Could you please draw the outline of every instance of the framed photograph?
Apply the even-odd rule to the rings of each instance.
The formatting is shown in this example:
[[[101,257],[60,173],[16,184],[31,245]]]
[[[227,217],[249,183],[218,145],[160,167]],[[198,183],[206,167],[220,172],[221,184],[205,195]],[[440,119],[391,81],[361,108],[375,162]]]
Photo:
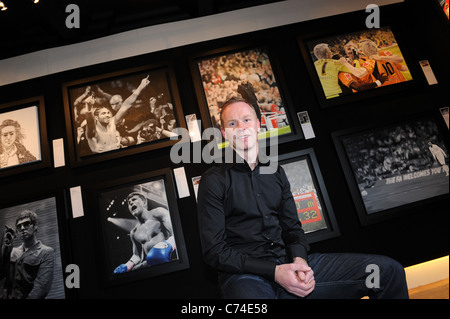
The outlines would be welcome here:
[[[46,125],[44,98],[42,96],[0,105],[0,177],[26,172],[50,166],[50,159]]]
[[[167,64],[159,64],[96,76],[63,84],[63,91],[67,132],[70,156],[74,166],[92,163],[170,146],[178,142],[178,136],[172,131],[178,127],[186,127],[174,73],[171,66]]]
[[[97,205],[95,212],[100,221],[102,246],[100,250],[104,252],[104,264],[102,276],[108,284],[115,284],[153,277],[189,268],[189,263],[184,241],[183,233],[176,198],[172,174],[168,168],[110,183],[99,185],[93,191]]]
[[[435,6],[438,10],[439,11],[439,15],[442,16],[448,27],[449,17],[449,0],[433,0]]]
[[[259,140],[269,140],[276,136],[276,142],[278,143],[304,137],[297,122],[292,114],[293,107],[284,90],[281,75],[278,71],[275,61],[267,47],[228,47],[230,48],[209,51],[192,58],[191,69],[200,109],[203,127],[208,128],[213,128],[218,148],[228,147],[228,141],[223,138],[220,132],[220,113],[221,107],[225,101],[234,96],[241,97],[247,100],[254,108],[261,125]]]
[[[357,129],[333,133],[333,138],[356,208],[361,224],[366,225],[394,217],[396,213],[407,212],[410,205],[442,196],[449,193],[448,140],[448,131],[444,131],[443,125],[434,116],[420,118],[372,129]]]
[[[449,107],[444,107],[439,109],[443,119],[444,120],[447,127],[448,129],[449,127]]]
[[[0,206],[0,231],[2,248],[0,258],[0,299],[67,299],[63,275],[64,270],[63,266],[61,232],[59,220],[64,214],[60,197],[51,195],[47,197],[42,197],[34,200]]]
[[[375,29],[366,29],[362,31],[342,34],[322,36],[306,39],[298,39],[309,74],[321,107],[325,108],[352,101],[394,91],[402,87],[409,86],[414,83],[412,73],[411,66],[405,57],[404,47],[399,44],[398,40],[389,26]]]
[[[298,217],[307,236],[309,243],[313,243],[339,236],[340,232],[320,169],[313,148],[306,149],[281,155],[278,159],[279,163],[284,170],[290,183],[292,193],[297,207]]]

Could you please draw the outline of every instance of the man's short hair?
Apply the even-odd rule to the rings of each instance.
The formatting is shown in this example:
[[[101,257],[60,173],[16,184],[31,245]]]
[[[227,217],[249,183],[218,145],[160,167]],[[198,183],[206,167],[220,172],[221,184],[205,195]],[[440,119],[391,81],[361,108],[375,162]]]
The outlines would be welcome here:
[[[21,220],[26,219],[24,218],[29,218],[31,222],[31,224],[36,225],[37,223],[37,214],[34,212],[30,210],[25,210],[21,212],[16,219],[15,226]]]
[[[369,58],[372,55],[377,55],[378,53],[378,48],[376,43],[368,39],[367,39],[360,41],[361,47],[361,49],[365,55]]]
[[[141,197],[144,201],[147,201],[147,198],[143,193],[135,191],[136,192],[132,192],[128,195],[126,200],[128,201],[131,198],[136,195]]]
[[[315,46],[313,50],[316,57],[316,58],[321,59],[327,59],[329,56],[330,48],[329,50],[329,45],[325,43],[320,43]]]
[[[223,129],[224,127],[224,125],[222,117],[224,111],[228,106],[232,104],[241,102],[245,103],[250,106],[253,111],[254,111],[256,117],[256,111],[255,111],[253,106],[246,100],[240,97],[235,96],[233,97],[232,97],[225,102],[224,103],[221,108],[220,113],[220,124]]]

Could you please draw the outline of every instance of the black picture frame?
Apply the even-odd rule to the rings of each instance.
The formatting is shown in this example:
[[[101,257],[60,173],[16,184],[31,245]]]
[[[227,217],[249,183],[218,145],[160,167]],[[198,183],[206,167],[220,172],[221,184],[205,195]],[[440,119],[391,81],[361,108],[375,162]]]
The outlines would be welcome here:
[[[371,98],[412,88],[418,85],[420,77],[416,66],[412,61],[411,54],[400,36],[401,32],[396,32],[396,27],[392,24],[372,29],[352,30],[342,31],[338,33],[319,34],[297,37],[297,41],[319,104],[323,109]],[[366,63],[369,70],[373,69],[372,76],[364,78],[362,86],[360,81],[356,81],[356,77],[346,72],[332,72],[327,68],[333,60],[333,65],[342,66],[337,60],[342,57],[357,62],[351,63],[360,68]],[[365,58],[360,45],[367,39],[375,43],[378,49],[378,56],[387,55],[404,58],[402,63],[389,62],[380,64],[383,71],[377,72],[378,67],[376,62],[371,59],[363,61],[353,56]],[[327,44],[330,48],[332,58],[319,60],[314,53],[314,48],[321,43]],[[400,82],[390,84],[390,80],[385,82],[379,74],[385,73],[398,74]],[[348,43],[354,56],[346,55],[343,47]],[[399,71],[400,66],[408,68],[406,72]],[[370,50],[371,46],[367,44],[368,51]],[[354,85],[355,90],[349,86]],[[375,80],[381,80],[378,84]],[[347,85],[342,84],[347,81]]]
[[[306,234],[309,243],[314,243],[340,236],[340,231],[319,165],[313,147],[280,155],[278,158],[278,163],[284,170],[290,183],[292,193],[298,209],[299,219]]]
[[[412,117],[399,121],[378,126],[350,129],[331,133],[334,143],[360,222],[364,226],[394,218],[408,213],[414,206],[448,196],[449,188],[448,175],[448,132],[437,114],[423,114],[416,117]],[[432,155],[432,151],[428,147],[428,142],[437,145],[447,157],[438,159]],[[439,153],[436,147],[434,153]]]
[[[2,177],[25,173],[44,168],[50,167],[51,163],[48,140],[44,96],[37,96],[0,105],[0,128],[1,132],[0,151],[0,178]],[[2,132],[8,129],[12,135],[11,128],[14,128],[16,140],[13,145],[14,149],[10,156],[6,156],[2,145],[4,137]],[[10,143],[5,140],[5,144]]]
[[[31,194],[25,199],[19,195],[8,198],[8,202],[2,202],[0,205],[0,226],[2,239],[7,226],[14,230],[16,219],[21,212],[25,210],[30,210],[37,214],[37,240],[54,249],[54,269],[51,288],[45,299],[71,299],[75,297],[77,293],[73,287],[68,287],[65,280],[66,274],[66,267],[71,263],[71,253],[69,235],[67,212],[67,200],[66,195],[63,190],[57,190],[53,192],[35,194]],[[15,228],[15,236],[13,243],[13,247],[19,247],[21,244],[20,235]],[[0,279],[0,286],[3,287],[3,281]],[[78,276],[77,280],[81,279]]]
[[[167,168],[129,177],[114,181],[94,185],[87,189],[88,198],[94,201],[92,206],[95,222],[100,236],[98,241],[101,245],[98,250],[102,252],[100,277],[105,285],[109,286],[128,283],[133,281],[146,279],[190,268],[177,201],[172,172]],[[127,202],[127,196],[133,192],[145,193],[148,211],[155,209],[164,211],[169,216],[172,227],[172,240],[162,238],[159,242],[170,243],[173,247],[170,259],[159,264],[148,266],[145,255],[136,264],[132,270],[121,273],[113,273],[118,266],[127,262],[133,254],[133,246],[131,240],[131,231],[137,224],[137,220],[130,212]],[[136,245],[140,253],[144,253],[140,244]],[[146,243],[147,247],[155,247],[157,245]],[[147,220],[146,228],[153,222]],[[156,236],[151,240],[157,240]]]
[[[295,109],[289,97],[278,60],[267,44],[248,44],[242,45],[238,44],[202,52],[190,57],[190,66],[196,94],[199,105],[203,128],[214,128],[214,134],[206,134],[206,139],[214,140],[219,149],[227,147],[228,143],[220,133],[220,125],[219,110],[222,103],[232,96],[243,97],[253,105],[260,120],[261,126],[259,137],[260,141],[267,144],[278,144],[305,138],[296,117]],[[212,92],[212,87],[223,96],[217,99],[207,92]],[[269,93],[265,104],[260,95],[263,91],[276,93]],[[241,72],[240,77],[232,74],[232,68],[239,68]],[[255,108],[257,103],[260,108]],[[219,75],[222,70],[224,74]]]
[[[154,150],[171,146],[178,142],[178,135],[171,132],[174,128],[186,128],[186,125],[174,71],[171,62],[163,62],[89,77],[62,84],[69,154],[72,166],[76,167]],[[91,123],[91,127],[95,127],[94,123],[95,119],[93,110],[105,106],[111,111],[111,115],[119,114],[119,110],[114,110],[117,101],[110,102],[110,98],[116,99],[118,94],[121,98],[122,106],[128,105],[127,98],[133,99],[133,93],[139,93],[132,105],[117,124],[115,131],[120,134],[120,145],[115,145],[109,141],[105,149],[93,139],[88,138],[88,132],[92,132],[89,136],[93,136],[93,132],[85,123]],[[142,91],[137,90],[139,85],[146,80],[150,82]],[[150,110],[150,103],[155,103],[155,110]],[[148,129],[150,126],[155,127],[156,132],[152,132]],[[171,128],[167,123],[173,123],[173,118],[176,122]],[[166,120],[162,124],[161,119]]]
[[[432,4],[440,17],[443,22],[446,26],[448,29],[449,23],[449,1],[447,0],[432,0],[433,4]]]
[[[438,109],[441,115],[442,119],[449,130],[449,107],[443,107]]]

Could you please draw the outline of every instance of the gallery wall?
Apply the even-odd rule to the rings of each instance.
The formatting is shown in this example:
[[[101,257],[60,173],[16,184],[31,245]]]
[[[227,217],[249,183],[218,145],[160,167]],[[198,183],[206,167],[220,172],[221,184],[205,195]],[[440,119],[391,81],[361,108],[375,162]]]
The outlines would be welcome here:
[[[271,28],[365,9],[372,2],[367,0],[343,0],[338,3],[331,0],[286,0],[277,3],[257,6],[209,16],[153,26],[120,33],[90,41],[39,51],[8,59],[0,60],[0,84],[3,85],[50,74],[110,61],[173,48],[199,42]],[[387,5],[404,2],[400,0],[379,0],[376,4],[381,7]]]
[[[97,161],[81,165],[70,154],[70,144],[74,141],[67,129],[67,102],[64,97],[64,84],[140,67],[169,63],[172,69],[183,115],[194,114],[205,123],[201,108],[205,105],[199,96],[199,84],[193,74],[193,60],[206,52],[221,52],[238,47],[265,46],[269,49],[295,132],[290,139],[280,142],[278,149],[280,155],[313,149],[322,184],[322,192],[326,192],[328,213],[335,218],[335,230],[330,237],[315,240],[311,245],[311,252],[354,252],[384,254],[396,259],[405,267],[448,254],[448,193],[438,196],[428,195],[425,199],[372,215],[383,218],[365,219],[355,195],[345,157],[336,141],[337,133],[372,130],[406,121],[432,117],[443,134],[443,146],[449,149],[447,129],[439,108],[448,107],[449,67],[448,23],[432,2],[407,1],[381,7],[381,24],[392,28],[414,80],[407,83],[344,98],[335,103],[324,100],[303,46],[310,39],[334,36],[364,30],[367,13],[363,10],[213,39],[162,50],[85,66],[7,84],[0,87],[1,105],[39,96],[44,96],[46,131],[50,160],[49,167],[9,173],[1,176],[0,195],[0,209],[55,194],[58,199],[58,218],[62,265],[77,264],[81,272],[80,288],[65,290],[66,298],[211,298],[217,296],[214,271],[202,262],[197,219],[197,205],[191,178],[199,176],[210,166],[206,163],[173,163],[170,159],[170,147],[155,147],[150,150],[134,152],[123,156],[104,157]],[[95,193],[98,187],[106,188],[118,185],[123,181],[136,181],[163,170],[170,181],[173,177],[173,169],[184,167],[189,189],[189,196],[181,198],[174,182],[172,192],[182,235],[179,239],[185,252],[181,268],[155,275],[141,276],[118,282],[105,277],[105,243]],[[307,110],[315,134],[315,138],[305,139],[296,114]],[[52,141],[63,138],[66,165],[55,168]],[[71,201],[70,188],[81,187],[83,216],[75,218]],[[428,60],[438,83],[430,86],[419,64],[423,60]]]

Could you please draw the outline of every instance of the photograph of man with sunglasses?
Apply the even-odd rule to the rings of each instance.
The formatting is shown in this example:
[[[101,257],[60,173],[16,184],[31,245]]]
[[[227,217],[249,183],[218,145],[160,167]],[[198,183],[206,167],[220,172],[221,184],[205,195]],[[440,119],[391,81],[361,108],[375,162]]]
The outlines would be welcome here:
[[[16,220],[14,229],[5,225],[5,230],[2,238],[0,260],[0,282],[4,279],[4,285],[0,293],[0,299],[44,299],[50,290],[53,281],[54,255],[54,249],[44,244],[35,237],[38,229],[37,224],[37,214],[29,210],[24,210],[19,215]],[[17,247],[13,247],[13,239],[18,236],[23,243]]]

